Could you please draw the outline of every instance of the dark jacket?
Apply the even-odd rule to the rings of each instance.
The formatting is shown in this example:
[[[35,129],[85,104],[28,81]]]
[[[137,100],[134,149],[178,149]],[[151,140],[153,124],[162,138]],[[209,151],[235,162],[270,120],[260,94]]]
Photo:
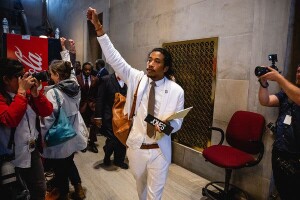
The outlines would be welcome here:
[[[102,119],[102,126],[104,129],[107,128],[111,130],[112,130],[112,107],[114,103],[114,101],[115,93],[119,92],[125,96],[126,96],[127,89],[127,85],[125,84],[123,88],[121,88],[116,77],[114,73],[103,77],[102,78],[101,84],[99,85],[97,98],[96,100],[96,104],[95,117],[101,117]]]
[[[106,68],[102,68],[104,69],[100,69],[97,74],[97,77],[100,79],[105,76],[108,75],[109,75],[109,73]]]
[[[95,101],[98,88],[98,83],[99,79],[96,77],[92,75],[91,76],[91,84],[89,88],[89,90],[86,90],[84,86],[84,81],[82,77],[82,72],[80,75],[76,76],[77,79],[80,87],[81,89],[81,94],[80,109],[79,107],[80,113],[91,112],[89,111],[94,111],[95,107]]]

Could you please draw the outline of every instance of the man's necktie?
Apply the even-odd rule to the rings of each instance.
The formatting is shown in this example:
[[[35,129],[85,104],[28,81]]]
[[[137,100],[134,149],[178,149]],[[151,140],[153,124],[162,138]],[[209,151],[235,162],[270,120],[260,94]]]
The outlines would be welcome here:
[[[86,91],[90,90],[89,89],[88,77],[85,76],[85,80],[84,85]]]
[[[155,86],[155,82],[153,81],[149,84],[151,84],[149,95],[148,106],[148,114],[152,114],[150,115],[154,116],[155,100],[155,92],[154,88]],[[148,123],[147,124],[147,134],[151,139],[152,137],[153,136],[155,131],[155,127],[153,126]]]

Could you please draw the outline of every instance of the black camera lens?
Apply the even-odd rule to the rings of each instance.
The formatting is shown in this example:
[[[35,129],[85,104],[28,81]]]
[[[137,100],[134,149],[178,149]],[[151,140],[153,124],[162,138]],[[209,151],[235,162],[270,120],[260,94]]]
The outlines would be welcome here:
[[[36,79],[40,81],[45,82],[49,81],[49,76],[47,71],[42,71],[40,72],[36,72],[32,74],[31,75],[36,78]]]
[[[255,74],[258,78],[259,77],[269,72],[270,70],[266,67],[257,66],[255,69]]]

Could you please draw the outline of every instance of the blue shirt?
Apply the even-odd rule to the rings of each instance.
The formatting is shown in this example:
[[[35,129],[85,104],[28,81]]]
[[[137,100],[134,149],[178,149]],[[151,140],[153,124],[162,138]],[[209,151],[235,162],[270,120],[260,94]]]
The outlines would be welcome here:
[[[291,153],[300,153],[300,106],[299,106],[290,100],[286,94],[282,91],[276,94],[275,94],[278,99],[280,104],[279,111],[279,115],[277,119],[276,124],[275,140],[273,146],[279,150]],[[284,123],[284,121],[287,115],[291,116],[291,123],[289,124]]]

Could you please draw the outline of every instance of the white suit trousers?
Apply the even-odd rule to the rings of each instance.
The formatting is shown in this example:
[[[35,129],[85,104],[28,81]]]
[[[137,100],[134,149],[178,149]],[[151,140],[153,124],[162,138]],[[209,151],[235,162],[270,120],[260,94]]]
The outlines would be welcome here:
[[[166,181],[169,167],[170,163],[166,160],[160,149],[161,148],[153,149],[135,149],[127,148],[127,157],[128,155],[130,169],[136,181],[137,190],[138,194],[140,200],[161,200],[164,187]]]

